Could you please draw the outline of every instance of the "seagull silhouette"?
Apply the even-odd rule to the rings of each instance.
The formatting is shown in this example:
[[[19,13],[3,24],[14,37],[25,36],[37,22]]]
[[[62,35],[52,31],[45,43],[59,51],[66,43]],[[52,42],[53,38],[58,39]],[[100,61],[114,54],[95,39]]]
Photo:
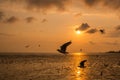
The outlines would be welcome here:
[[[37,46],[40,47],[40,44]]]
[[[85,66],[85,62],[88,60],[84,60],[82,61],[81,61],[79,66],[77,67],[83,68],[87,67]]]
[[[28,48],[31,46],[29,45],[24,46],[27,48]]]
[[[101,34],[104,34],[105,32],[105,30],[103,29],[101,29],[99,30]]]
[[[59,52],[64,54],[68,54],[68,52],[66,52],[67,46],[68,46],[73,42],[70,41],[65,43],[61,46],[59,47],[61,48],[56,50],[59,51]]]

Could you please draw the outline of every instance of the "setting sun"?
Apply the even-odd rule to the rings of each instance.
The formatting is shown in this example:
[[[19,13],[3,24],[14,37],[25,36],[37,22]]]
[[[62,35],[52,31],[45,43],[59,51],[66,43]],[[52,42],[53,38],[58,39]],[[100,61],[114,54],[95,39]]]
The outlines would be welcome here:
[[[76,33],[77,34],[81,34],[81,31],[77,30]]]

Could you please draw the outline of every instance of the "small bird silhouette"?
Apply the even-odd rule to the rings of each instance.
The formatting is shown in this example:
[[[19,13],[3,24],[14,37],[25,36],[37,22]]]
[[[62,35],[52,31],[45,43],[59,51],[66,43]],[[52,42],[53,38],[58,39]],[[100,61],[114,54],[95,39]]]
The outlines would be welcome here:
[[[24,46],[27,48],[28,48],[31,46],[29,45]]]
[[[105,34],[105,30],[103,29],[101,29],[99,30],[101,34]]]
[[[37,46],[40,47],[40,44]]]
[[[80,52],[84,51],[82,50],[84,49],[80,49]]]
[[[87,67],[85,66],[85,62],[88,60],[84,60],[82,61],[81,61],[79,66],[77,67],[83,68]]]
[[[59,52],[64,54],[68,54],[68,52],[66,52],[67,46],[68,46],[73,42],[70,41],[65,43],[61,46],[59,47],[61,48],[56,50],[59,51]]]

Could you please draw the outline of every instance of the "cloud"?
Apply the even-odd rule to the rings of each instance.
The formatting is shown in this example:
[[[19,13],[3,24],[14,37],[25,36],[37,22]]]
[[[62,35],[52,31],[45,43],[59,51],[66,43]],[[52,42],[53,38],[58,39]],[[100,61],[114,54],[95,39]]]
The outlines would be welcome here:
[[[86,33],[93,34],[97,32],[99,30],[95,29],[88,29],[90,30],[86,31]]]
[[[84,1],[88,6],[92,6],[101,1],[97,0],[84,0]]]
[[[4,2],[6,0],[0,0],[0,3]]]
[[[2,33],[0,33],[0,36],[14,36],[12,34]]]
[[[120,25],[116,26],[116,29],[117,31],[120,30]]]
[[[26,0],[28,10],[29,9],[36,9],[47,10],[51,8],[56,8],[58,10],[62,10],[62,11],[66,9],[66,5],[69,4],[70,0]]]
[[[115,29],[111,29],[113,30],[109,32],[107,36],[107,37],[118,38],[120,37],[120,25],[117,26],[113,28]]]
[[[95,45],[95,42],[91,41],[88,42],[92,45]]]
[[[109,33],[109,37],[113,37],[116,38],[120,37],[120,25],[117,25],[114,29],[114,30]]]
[[[115,10],[120,9],[120,0],[82,0],[84,1],[86,5],[90,6],[91,7],[99,5],[98,4],[112,9],[117,9]]]
[[[71,0],[0,0],[0,4],[4,4],[9,5],[16,6],[20,8],[25,9],[36,11],[43,11],[44,12],[49,10],[50,11],[52,9],[60,11],[64,11],[67,10],[68,5],[73,1]],[[2,5],[0,5],[0,6],[4,6]]]
[[[47,22],[47,19],[44,19],[41,21],[42,23]]]
[[[74,30],[79,31],[77,30],[81,31],[85,31],[86,33],[93,34],[97,32],[100,32],[101,34],[105,34],[105,30],[103,29],[91,28],[90,27],[87,23],[82,23],[79,27]],[[89,30],[89,28],[90,28],[90,29]]]
[[[99,31],[101,34],[105,34],[105,30],[104,29],[100,29]]]
[[[14,23],[20,19],[16,18],[18,17],[12,16],[5,20],[6,23]]]
[[[78,7],[76,8],[80,7],[80,8],[84,7],[89,6],[92,8],[96,8],[96,6],[99,6],[103,8],[103,7],[107,7],[109,9],[118,10],[119,12],[120,8],[120,0],[0,0],[0,4],[5,4],[5,2],[8,6],[8,4],[11,5],[14,3],[16,5],[25,9],[26,8],[30,10],[34,10],[32,11],[37,10],[43,11],[47,10],[54,9],[61,11],[67,10],[72,8],[70,7],[76,7],[74,8]],[[82,5],[84,2],[86,5]],[[76,6],[79,5],[81,6]]]
[[[116,31],[111,31],[113,32],[109,33],[109,37],[113,37],[116,38],[120,37],[120,30],[118,31],[114,30]]]
[[[4,16],[4,14],[1,10],[0,12],[0,21],[2,21]]]
[[[24,19],[27,21],[25,22],[30,23],[32,22],[36,19],[33,17],[28,17]]]
[[[77,29],[76,27],[76,32],[78,30],[83,31],[87,30],[90,26],[86,23],[82,23]]]
[[[73,16],[75,17],[79,17],[82,16],[82,13],[77,13]]]
[[[103,44],[110,45],[118,45],[120,44],[116,41],[114,42],[103,42]]]

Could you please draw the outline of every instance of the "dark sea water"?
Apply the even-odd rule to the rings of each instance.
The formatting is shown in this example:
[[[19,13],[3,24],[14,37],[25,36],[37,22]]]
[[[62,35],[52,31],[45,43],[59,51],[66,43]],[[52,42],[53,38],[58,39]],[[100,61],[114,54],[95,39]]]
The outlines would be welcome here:
[[[73,53],[69,55],[64,55],[56,53],[57,54],[37,54],[35,55],[31,54],[27,55],[13,54],[11,55],[7,54],[5,55],[1,54],[0,57],[0,80],[120,80],[120,54],[113,54],[95,55],[79,55],[82,53]],[[79,63],[83,60],[87,60],[87,62],[85,64],[86,68],[79,68]]]

